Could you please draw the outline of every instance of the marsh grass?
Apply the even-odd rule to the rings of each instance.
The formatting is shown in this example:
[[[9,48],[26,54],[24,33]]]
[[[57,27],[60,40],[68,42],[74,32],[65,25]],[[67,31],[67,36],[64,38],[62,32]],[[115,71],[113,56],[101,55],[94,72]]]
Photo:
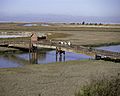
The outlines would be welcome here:
[[[75,96],[120,96],[120,72],[118,75],[110,77],[111,78],[107,78],[103,76],[103,79],[101,80],[97,79],[99,80],[91,80],[93,81],[89,84],[85,86],[83,86],[81,90],[77,93],[75,93]]]
[[[110,42],[112,43],[108,43],[96,44],[92,44],[84,45],[82,46],[89,47],[94,47],[107,46],[116,45],[120,45],[120,42]]]
[[[61,33],[52,33],[52,35],[48,35],[48,39],[52,39],[59,38],[65,38],[71,36],[71,34]]]
[[[7,41],[5,40],[10,41],[11,41],[24,40],[30,40],[30,37],[19,37],[15,38],[0,38],[0,41]]]
[[[88,46],[97,46],[109,44],[108,45],[115,43],[114,44],[117,42],[117,44],[120,44],[120,38],[119,40],[120,32],[120,26],[118,25],[114,26],[116,25],[103,25],[103,27],[99,26],[92,27],[94,26],[88,27],[87,25],[83,26],[76,26],[66,25],[68,26],[64,25],[60,26],[55,24],[56,25],[46,26],[29,26],[31,27],[23,26],[18,26],[25,23],[4,23],[6,24],[0,23],[0,32],[17,32],[15,33],[20,32],[40,32],[49,33],[49,32],[53,34],[51,35],[50,36],[49,34],[48,39],[59,39],[63,40],[63,39],[68,41],[71,40],[71,42],[76,44]]]

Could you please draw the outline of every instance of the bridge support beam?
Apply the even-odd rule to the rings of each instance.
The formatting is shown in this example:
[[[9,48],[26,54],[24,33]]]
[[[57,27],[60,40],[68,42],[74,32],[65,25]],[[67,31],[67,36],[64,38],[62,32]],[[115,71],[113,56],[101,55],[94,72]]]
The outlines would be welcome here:
[[[60,63],[61,61],[65,61],[65,51],[62,50],[61,47],[56,47],[56,63],[58,60],[58,56],[59,58]]]
[[[30,44],[29,51],[29,59],[31,64],[38,64],[38,48],[37,47],[32,45],[32,47]]]

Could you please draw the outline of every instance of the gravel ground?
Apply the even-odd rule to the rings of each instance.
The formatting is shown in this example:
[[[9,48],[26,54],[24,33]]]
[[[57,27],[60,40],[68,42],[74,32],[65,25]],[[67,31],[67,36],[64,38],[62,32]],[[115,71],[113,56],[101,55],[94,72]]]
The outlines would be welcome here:
[[[0,69],[0,96],[74,96],[75,92],[79,91],[81,86],[88,83],[91,79],[96,78],[101,79],[102,77],[102,75],[107,76],[109,75],[110,76],[120,72],[120,63],[116,63],[104,61],[99,61],[92,60],[88,61],[72,61],[61,63],[55,64],[57,63],[52,64],[42,65],[28,65],[22,68],[16,68]]]

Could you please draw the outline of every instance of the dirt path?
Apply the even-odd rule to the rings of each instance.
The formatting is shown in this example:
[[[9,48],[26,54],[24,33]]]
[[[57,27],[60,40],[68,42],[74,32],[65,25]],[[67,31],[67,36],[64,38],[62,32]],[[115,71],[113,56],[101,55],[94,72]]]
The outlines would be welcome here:
[[[96,61],[93,60],[89,61],[76,61],[66,62],[65,64],[61,63],[57,64],[39,65],[30,65],[23,68],[16,68],[4,69],[0,69],[0,96],[74,96],[74,93],[80,89],[80,85],[81,86],[87,82],[89,82],[90,79],[95,78],[100,78],[101,75],[109,75],[109,76],[116,73],[116,72],[120,72],[120,65],[119,63],[115,63],[102,61]]]

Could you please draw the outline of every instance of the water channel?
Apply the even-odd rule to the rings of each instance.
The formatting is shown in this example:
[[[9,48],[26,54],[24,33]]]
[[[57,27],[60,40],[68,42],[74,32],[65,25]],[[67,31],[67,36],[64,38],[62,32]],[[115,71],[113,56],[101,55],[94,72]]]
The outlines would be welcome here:
[[[58,55],[60,54],[56,55],[56,51],[54,50],[46,50],[43,49],[41,50],[36,53],[25,53],[23,52],[18,54],[18,53],[15,54],[14,52],[14,56],[12,53],[6,54],[0,55],[0,68],[20,67],[25,65],[26,64],[46,64],[56,62],[63,62],[73,60],[82,60],[89,59],[93,58],[90,56],[86,56],[88,55],[74,53],[70,52],[66,52],[64,56],[64,54],[60,55]]]
[[[111,45],[113,46],[108,46],[98,47],[95,49],[100,49],[109,51],[116,52],[120,52],[120,45]]]
[[[28,27],[37,26],[50,26],[47,24],[23,24],[25,25],[21,25],[24,26]]]
[[[31,54],[23,52],[19,53],[14,53],[14,56],[12,53],[4,54],[0,55],[0,68],[6,68],[21,67],[27,64],[47,64],[51,63],[56,64],[52,62],[62,62],[74,60],[82,60],[93,59],[93,57],[82,54],[79,54],[70,52],[66,52],[65,56],[63,53],[61,57],[58,53],[58,55],[56,55],[56,51],[55,50],[41,49],[36,53],[29,53]],[[98,47],[95,49],[99,49],[106,50],[116,52],[120,52],[120,45],[115,45],[117,46],[110,46],[102,47]]]

